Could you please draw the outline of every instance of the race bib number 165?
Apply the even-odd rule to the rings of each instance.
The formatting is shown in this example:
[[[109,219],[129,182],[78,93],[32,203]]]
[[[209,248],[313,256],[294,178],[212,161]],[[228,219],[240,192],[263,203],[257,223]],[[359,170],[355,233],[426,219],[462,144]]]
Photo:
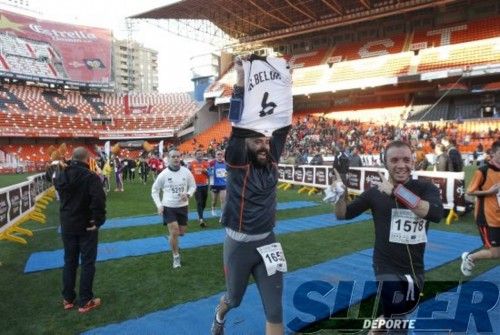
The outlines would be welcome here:
[[[281,244],[278,242],[276,242],[271,244],[259,247],[257,249],[265,263],[266,269],[268,276],[270,276],[276,273],[276,271],[287,272],[287,265],[285,257],[282,248]]]

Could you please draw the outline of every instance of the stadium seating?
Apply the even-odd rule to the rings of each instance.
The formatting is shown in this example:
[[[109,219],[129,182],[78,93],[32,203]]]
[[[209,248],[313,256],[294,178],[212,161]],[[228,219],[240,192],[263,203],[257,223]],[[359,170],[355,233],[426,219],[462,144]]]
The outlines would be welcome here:
[[[455,45],[436,47],[438,48],[425,49],[421,51],[421,59],[420,64],[418,67],[418,72],[426,72],[434,70],[447,70],[457,68],[466,69],[472,64],[477,65],[498,63],[500,56],[500,49],[498,48],[499,38],[493,38],[495,39],[482,40]]]
[[[477,119],[481,118],[480,97],[468,97],[466,98],[456,99],[455,102],[456,108],[455,115],[453,119],[461,118],[462,119]]]
[[[294,68],[308,67],[323,64],[327,62],[325,58],[329,53],[329,49],[320,49],[314,51],[293,55],[289,61],[294,64]]]
[[[325,91],[329,87],[334,89],[363,88],[367,86],[378,86],[386,84],[393,84],[398,76],[405,75],[409,73],[411,61],[413,55],[412,51],[395,54],[387,54],[375,57],[360,59],[349,61],[332,63],[331,66],[321,65],[305,68],[296,68],[293,74],[294,82],[294,87],[335,84],[332,86],[328,86],[317,89]]]
[[[296,94],[321,92],[394,84],[399,76],[410,75],[448,69],[461,69],[467,71],[471,65],[499,64],[500,55],[498,31],[500,31],[500,17],[495,17],[464,23],[458,23],[434,29],[419,30],[389,37],[360,42],[345,42],[337,44],[332,48],[315,50],[292,56],[295,61],[293,77]],[[232,86],[235,81],[234,71],[231,69],[217,81],[212,84],[207,91],[206,96],[213,97],[229,97],[232,91]],[[414,50],[420,50],[418,54],[414,54]]]
[[[411,108],[410,113],[409,111],[408,121],[431,121],[448,120],[448,114],[449,106],[448,102],[441,102],[435,105],[433,104],[414,104]]]
[[[375,104],[369,108],[350,109],[330,111],[326,109],[315,109],[298,111],[294,113],[292,122],[293,126],[286,146],[288,151],[296,153],[306,149],[311,153],[317,150],[324,151],[326,155],[331,154],[330,150],[336,143],[343,142],[348,146],[360,145],[365,153],[378,154],[387,141],[393,140],[393,135],[398,134],[407,140],[411,138],[418,139],[425,153],[433,153],[432,141],[440,138],[445,135],[456,140],[461,153],[472,153],[480,143],[486,148],[490,147],[494,140],[499,136],[500,120],[496,119],[477,119],[460,123],[445,121],[445,117],[449,110],[449,104],[445,102],[435,105],[428,113],[438,121],[411,123],[415,120],[418,121],[422,114],[428,111],[434,105],[418,103],[412,106],[406,106],[402,100]],[[220,148],[230,134],[230,124],[227,120],[223,120],[207,130],[199,134],[193,139],[187,140],[178,147],[185,154],[191,154],[197,149],[207,150]],[[401,116],[411,109],[415,118],[406,120]],[[468,103],[467,99],[460,101],[457,97],[458,104],[464,105]],[[426,133],[424,139],[419,135]]]
[[[7,55],[14,55],[26,57],[31,57],[33,56],[30,51],[27,47],[27,45],[25,41],[14,36],[3,33],[0,36],[0,45],[2,50],[2,54]]]
[[[398,123],[401,118],[401,114],[405,109],[404,105],[395,106],[387,105],[386,107],[372,108],[367,108],[356,110],[340,111],[336,111],[326,114],[325,117],[329,119],[340,120],[344,120],[359,121],[367,123],[377,122],[378,123],[388,123],[393,124]]]
[[[293,83],[294,87],[309,86],[315,85],[322,81],[321,79],[328,74],[328,68],[325,64],[311,67],[295,69],[293,73]]]
[[[358,84],[358,87],[363,87],[367,84],[367,79],[373,78],[374,79],[392,78],[400,75],[407,74],[409,67],[412,54],[408,52],[394,55],[387,55],[375,57],[367,59],[360,59],[349,62],[344,62],[333,64],[329,82],[335,82],[340,83],[351,80],[362,80],[362,82]]]
[[[23,144],[21,145],[5,145],[0,147],[0,149],[7,154],[14,154],[22,162],[30,161],[31,162],[50,162],[49,147],[55,146],[51,144]],[[66,151],[65,158],[69,159],[73,150],[78,146],[83,146],[87,148],[92,155],[96,155],[92,147],[81,143],[69,143],[65,145],[67,149]]]
[[[38,59],[30,58],[20,57],[16,55],[6,55],[6,60],[12,72],[43,76],[52,78],[59,77],[55,71],[54,67],[51,67],[49,63],[37,60]]]
[[[398,76],[457,68],[465,70],[471,65],[497,63],[500,58],[499,40],[500,20],[492,18],[442,28],[405,33],[397,36],[352,43],[339,43],[333,47],[310,51],[292,56],[294,67],[293,77],[294,89],[304,90],[310,93],[395,84]],[[166,130],[176,130],[189,121],[200,107],[187,93],[165,94],[114,94],[102,92],[87,93],[75,91],[51,90],[36,86],[4,84],[0,88],[0,124],[3,130],[16,136],[47,137],[98,137],[109,132]],[[473,138],[464,149],[469,150],[483,140],[488,127],[498,127],[498,123],[488,124],[477,120],[480,115],[478,100],[457,98],[452,109],[446,99],[436,105],[417,103],[407,106],[402,103],[367,108],[351,106],[350,110],[332,113],[326,116],[339,120],[353,117],[366,123],[358,125],[359,129],[368,130],[374,121],[391,124],[398,124],[401,114],[408,113],[408,121],[435,121],[460,118],[473,120],[455,128],[460,138],[471,134]],[[56,70],[60,58],[47,44],[24,40],[14,36],[0,33],[0,69],[30,73],[55,78],[65,75]],[[181,151],[188,152],[198,147],[208,148],[214,140],[220,141],[229,134],[230,126],[228,121],[224,120],[181,146]],[[235,79],[235,68],[231,67],[205,91],[206,98],[230,97]],[[38,149],[24,148],[23,157],[38,160],[40,155]],[[350,131],[351,125],[336,124],[340,131]],[[368,140],[362,140],[365,148],[371,149],[374,145]],[[421,49],[417,55],[410,50]],[[323,110],[319,113],[329,113]]]
[[[336,45],[331,56],[334,57],[341,57],[342,61],[348,61],[361,59],[365,58],[381,56],[389,54],[396,54],[404,51],[404,46],[406,38],[406,35],[402,35],[394,37],[354,43],[352,42],[344,43]]]
[[[203,148],[206,150],[209,146],[212,140],[214,140],[217,142],[221,142],[224,137],[228,137],[230,133],[231,127],[230,122],[226,119],[224,119],[203,132],[194,137],[194,139],[191,139],[184,142],[179,146],[179,150],[184,153],[191,152],[199,148]]]
[[[74,136],[95,137],[104,132],[110,131],[166,129],[175,130],[190,119],[199,108],[198,104],[186,93],[158,94],[137,94],[129,96],[104,93],[86,94],[75,91],[55,91],[33,86],[3,85],[0,89],[0,108],[4,108],[0,115],[0,125],[7,131],[13,131],[30,136]],[[105,125],[94,124],[91,117],[102,118],[109,118],[110,122]]]
[[[199,108],[198,104],[186,93],[158,94],[136,94],[128,96],[106,93],[81,93],[77,91],[62,91],[50,90],[34,86],[5,84],[0,87],[0,125],[3,133],[18,137],[61,137],[65,138],[82,137],[97,137],[105,135],[109,132],[167,130],[177,130],[189,120]],[[5,153],[12,153],[23,162],[48,162],[50,158],[46,151],[48,145],[17,145],[0,147]],[[124,150],[123,157],[137,158],[138,152]],[[109,122],[97,123],[92,122],[93,117],[99,119],[109,119]]]
[[[486,39],[494,38],[498,37],[498,33],[500,30],[500,21],[498,16],[495,17],[464,23],[453,24],[435,29],[419,31],[415,32],[411,42],[414,44],[419,44],[423,43],[425,48],[439,47],[451,44],[457,44]]]
[[[54,58],[58,59],[58,55],[49,46],[42,43],[38,43],[35,41],[31,41],[31,42],[27,44],[27,48],[32,51],[33,54],[35,58],[42,58],[50,59]]]

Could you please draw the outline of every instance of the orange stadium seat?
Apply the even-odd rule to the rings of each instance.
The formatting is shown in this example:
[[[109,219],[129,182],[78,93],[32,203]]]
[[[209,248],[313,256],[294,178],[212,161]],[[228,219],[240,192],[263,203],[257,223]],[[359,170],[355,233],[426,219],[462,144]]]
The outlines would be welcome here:
[[[420,30],[389,37],[360,42],[350,42],[340,43],[329,49],[325,48],[291,56],[295,59],[294,74],[294,87],[320,86],[330,83],[343,83],[350,80],[363,80],[369,78],[368,82],[375,86],[387,84],[387,78],[445,69],[462,68],[466,69],[470,65],[479,65],[493,63],[497,63],[500,58],[500,50],[498,46],[498,42],[500,27],[500,16],[466,23],[459,23],[432,29]],[[235,79],[235,75],[232,68],[208,88],[206,95],[212,97],[230,97]],[[353,82],[345,87],[332,85],[331,90],[369,86],[362,83]],[[414,49],[422,49],[418,56],[413,54]]]
[[[22,144],[18,145],[8,145],[0,146],[0,150],[7,154],[12,154],[20,160],[25,162],[27,161],[40,163],[41,162],[50,162],[51,158],[49,154],[49,148],[53,144]],[[65,156],[66,159],[69,159],[73,150],[78,146],[82,146],[86,147],[93,156],[97,156],[93,148],[94,147],[83,144],[70,143],[66,144],[67,150]]]
[[[368,41],[351,43],[342,43],[335,46],[331,55],[331,57],[340,57],[342,61],[347,61],[379,56],[390,54],[396,54],[405,51],[405,45],[406,35],[402,35],[400,36],[396,36]]]
[[[295,69],[293,72],[293,87],[309,86],[314,85],[320,82],[322,77],[327,74],[329,68],[325,65],[321,65],[317,66],[304,68]]]
[[[1,55],[0,62],[3,68],[15,73],[26,74],[33,74],[53,78],[65,78],[65,75],[58,72],[57,67],[53,63],[61,63],[58,54],[46,43],[18,37],[10,33],[0,33],[0,47]]]
[[[126,96],[100,92],[102,93],[96,94],[97,100],[103,103],[103,110],[97,110],[77,91],[56,91],[45,92],[43,88],[31,86],[3,85],[2,87],[17,98],[19,103],[12,103],[8,95],[0,90],[0,99],[6,99],[4,105],[4,111],[0,113],[0,121],[3,129],[9,132],[21,133],[30,136],[95,136],[107,131],[167,129],[177,130],[183,123],[188,121],[199,110],[199,105],[186,93],[158,94],[136,94],[129,97],[128,113],[124,102]],[[92,122],[92,117],[110,117],[111,123],[105,126],[97,125]],[[21,108],[20,104],[26,107]]]
[[[294,68],[307,67],[313,66],[326,63],[326,59],[325,58],[328,53],[328,49],[322,49],[313,51],[300,54],[293,55],[290,60],[294,65]]]
[[[462,43],[498,37],[500,29],[500,17],[496,16],[491,18],[463,23],[459,23],[429,30],[416,31],[410,43],[417,44],[423,44],[424,48],[439,47],[445,45]]]
[[[200,147],[206,150],[213,139],[219,142],[225,137],[229,137],[231,129],[231,123],[226,119],[224,119],[203,132],[194,137],[194,139],[191,139],[184,142],[179,146],[179,150],[184,153],[188,152],[192,152]]]
[[[422,50],[420,63],[418,67],[418,72],[425,72],[435,70],[440,70],[457,68],[466,69],[467,66],[472,65],[491,64],[500,62],[500,49],[498,46],[500,42],[500,38],[498,38],[483,40],[465,43]]]
[[[361,59],[349,62],[344,62],[333,64],[331,76],[329,80],[331,82],[340,82],[359,79],[372,78],[397,77],[397,76],[407,74],[410,64],[411,53],[408,52],[399,54],[379,56],[368,59]]]
[[[293,55],[294,69],[293,75],[294,87],[312,92],[396,84],[398,76],[457,68],[466,70],[469,65],[498,64],[500,59],[500,16],[492,18],[406,33],[395,36],[354,43],[346,42],[330,47]],[[84,94],[77,91],[50,90],[40,87],[25,85],[1,84],[0,97],[3,108],[0,112],[0,126],[2,130],[20,137],[98,137],[108,132],[166,130],[178,130],[193,117],[200,107],[187,93],[157,94],[132,94],[128,95],[100,92]],[[408,121],[419,121],[423,116],[432,120],[446,120],[452,110],[446,101],[430,108],[431,104],[420,103],[408,106],[403,102],[387,102],[380,106],[352,106],[347,110],[336,111],[326,110],[311,110],[294,115],[294,123],[303,123],[309,114],[321,114],[334,123],[340,133],[352,130],[352,124],[342,122],[345,118],[361,120],[357,127],[364,132],[383,123],[397,124],[402,113],[410,113]],[[50,46],[0,33],[0,69],[21,73],[33,73],[52,78],[59,78],[64,75],[57,70],[61,61],[57,53],[50,50]],[[487,147],[494,140],[488,136],[490,130],[500,128],[500,121],[477,119],[480,114],[477,102],[456,99],[455,111],[467,121],[445,129],[446,134],[458,138],[461,152],[471,152],[480,143]],[[195,137],[181,144],[179,148],[181,152],[189,152],[199,147],[207,149],[213,140],[220,141],[231,133],[229,120],[222,120]],[[45,162],[49,160],[48,153],[49,144],[0,145],[0,150],[15,155],[24,161]],[[208,87],[204,96],[211,98],[226,98],[230,96],[236,78],[234,68],[230,67],[219,79]],[[365,138],[362,145],[368,150],[376,150],[373,139]],[[106,124],[96,124],[91,119],[100,117],[110,119]],[[135,158],[138,153],[124,149],[125,157]],[[20,103],[12,103],[10,92]],[[427,142],[424,150],[431,150]],[[75,148],[70,144],[68,152]],[[467,136],[472,140],[462,141]],[[441,126],[446,122],[435,122]],[[417,55],[413,50],[420,49]],[[304,127],[313,127],[312,123]]]
[[[397,77],[408,73],[410,66],[410,61],[412,56],[412,52],[407,52],[393,55],[387,55],[365,59],[360,59],[352,61],[335,63],[330,67],[326,65],[322,65],[306,68],[300,68],[295,70],[293,74],[294,87],[336,84],[331,88],[339,89],[366,87],[371,85],[392,84],[396,82]],[[319,91],[326,90],[325,87],[321,88],[317,87]]]

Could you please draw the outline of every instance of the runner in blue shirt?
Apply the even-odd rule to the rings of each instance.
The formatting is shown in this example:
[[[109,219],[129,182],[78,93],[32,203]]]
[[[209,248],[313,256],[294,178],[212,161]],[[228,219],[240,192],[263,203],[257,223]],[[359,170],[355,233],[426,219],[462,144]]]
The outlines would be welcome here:
[[[210,188],[212,193],[212,200],[211,205],[212,215],[215,216],[217,215],[215,208],[217,204],[218,198],[220,202],[221,212],[221,216],[224,208],[226,196],[226,177],[227,175],[226,164],[224,160],[224,152],[221,150],[216,150],[216,159],[210,162],[210,171],[213,178],[213,182]]]

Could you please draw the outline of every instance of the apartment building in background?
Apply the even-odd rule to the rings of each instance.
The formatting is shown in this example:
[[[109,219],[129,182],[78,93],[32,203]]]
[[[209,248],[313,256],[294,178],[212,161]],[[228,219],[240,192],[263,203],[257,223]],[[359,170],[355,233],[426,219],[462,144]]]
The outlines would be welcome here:
[[[113,40],[113,61],[115,84],[115,88],[117,93],[126,92],[158,92],[158,52],[152,49],[147,48],[140,44],[134,41],[120,40]]]

